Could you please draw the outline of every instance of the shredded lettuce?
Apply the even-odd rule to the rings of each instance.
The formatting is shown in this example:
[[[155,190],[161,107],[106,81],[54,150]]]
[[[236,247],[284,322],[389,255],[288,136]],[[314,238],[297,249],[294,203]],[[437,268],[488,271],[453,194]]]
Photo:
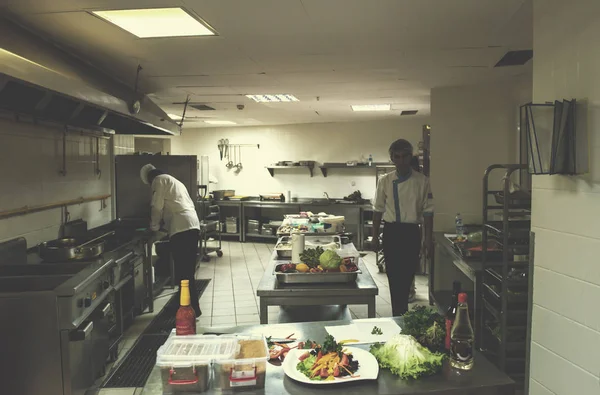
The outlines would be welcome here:
[[[316,362],[317,356],[313,355],[308,356],[305,360],[298,362],[297,367],[296,365],[297,370],[304,374],[306,376],[310,378],[310,377],[312,373],[311,368],[314,364]],[[320,380],[320,376],[316,376],[319,377]]]
[[[420,377],[435,374],[441,369],[444,358],[444,354],[438,353],[433,353],[423,346],[412,336],[398,334],[394,336],[385,344],[376,344],[371,347],[370,351],[376,358],[382,368],[390,369],[392,373],[399,376],[403,379],[411,378],[416,379]]]

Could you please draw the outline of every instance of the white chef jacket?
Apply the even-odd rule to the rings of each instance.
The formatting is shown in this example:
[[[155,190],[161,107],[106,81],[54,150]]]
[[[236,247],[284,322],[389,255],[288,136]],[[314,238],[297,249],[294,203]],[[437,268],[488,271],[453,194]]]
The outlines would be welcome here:
[[[411,173],[405,177],[399,176],[396,171],[387,174],[381,177],[378,183],[375,197],[373,207],[375,211],[383,213],[383,220],[390,223],[394,222],[399,223],[411,223],[418,224],[422,222],[422,217],[427,216],[432,216],[434,211],[433,201],[433,197],[430,186],[429,178],[421,173],[411,170]]]
[[[165,223],[165,227],[170,236],[191,229],[200,229],[199,221],[194,204],[185,186],[177,179],[169,175],[164,174],[155,177],[152,183],[151,218],[151,229],[157,232],[160,228],[160,224],[161,218]]]

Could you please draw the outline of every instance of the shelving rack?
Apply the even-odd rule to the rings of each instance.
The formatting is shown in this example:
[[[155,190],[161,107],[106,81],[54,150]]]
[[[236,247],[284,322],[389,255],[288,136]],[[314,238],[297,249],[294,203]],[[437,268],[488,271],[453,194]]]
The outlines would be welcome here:
[[[513,173],[526,169],[528,165],[492,165],[486,169],[483,184],[483,220],[482,245],[487,247],[489,243],[496,243],[497,249],[482,248],[482,291],[478,296],[483,307],[480,311],[477,321],[482,337],[478,343],[483,353],[518,384],[524,385],[526,370],[526,346],[529,294],[531,288],[528,281],[529,271],[529,255],[531,219],[531,198],[525,199],[521,198],[517,203],[510,195],[510,178]],[[501,191],[488,189],[490,174],[505,171]],[[500,193],[502,198],[496,198],[496,203],[490,205],[490,200]],[[502,218],[492,217],[500,213]]]

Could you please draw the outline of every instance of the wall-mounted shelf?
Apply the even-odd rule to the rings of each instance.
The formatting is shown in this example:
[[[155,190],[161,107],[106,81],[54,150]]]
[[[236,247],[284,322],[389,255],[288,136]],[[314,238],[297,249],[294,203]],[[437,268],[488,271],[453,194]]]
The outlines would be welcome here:
[[[375,162],[370,166],[363,164],[353,165],[355,166],[350,166],[345,163],[324,163],[320,168],[322,173],[325,178],[328,174],[328,169],[353,169],[357,170],[364,169],[372,169],[388,167],[393,168],[394,166],[392,163],[381,162],[377,163]]]
[[[313,176],[314,165],[309,165],[307,166],[267,166],[266,169],[268,170],[272,177],[274,177],[275,170],[278,169],[308,169],[309,173],[312,178]]]

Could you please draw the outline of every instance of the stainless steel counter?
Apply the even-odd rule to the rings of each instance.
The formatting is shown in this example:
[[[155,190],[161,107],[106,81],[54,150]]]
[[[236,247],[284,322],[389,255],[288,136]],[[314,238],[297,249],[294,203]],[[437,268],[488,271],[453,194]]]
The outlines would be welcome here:
[[[358,266],[362,273],[357,276],[356,282],[346,283],[322,284],[283,284],[279,283],[273,271],[276,264],[285,262],[277,260],[277,255],[274,250],[272,257],[258,286],[257,293],[260,299],[260,320],[262,324],[268,323],[268,306],[313,306],[336,305],[368,304],[368,318],[375,318],[376,314],[375,304],[378,287],[361,259]]]
[[[449,365],[445,362],[442,372],[436,375],[416,380],[402,380],[385,369],[380,370],[378,379],[374,381],[360,381],[322,386],[313,386],[299,383],[285,376],[282,367],[268,364],[265,389],[240,393],[245,394],[283,394],[304,395],[308,393],[325,392],[329,394],[357,395],[372,394],[390,395],[394,394],[409,395],[513,395],[515,390],[513,381],[488,361],[479,353],[475,351],[475,364],[473,370],[466,372],[460,372],[450,369]],[[222,332],[233,333],[259,333],[267,336],[284,337],[292,333],[299,339],[313,339],[322,341],[327,333],[324,326],[349,324],[349,321],[335,321],[288,324],[244,326],[230,328]],[[162,384],[159,370],[155,368],[152,372],[142,392],[143,395],[162,395]],[[221,393],[213,388],[203,394],[209,395]],[[402,318],[393,319],[402,327]],[[368,349],[367,345],[358,347]]]
[[[472,315],[476,338],[476,342],[478,345],[481,337],[481,325],[477,317],[482,306],[481,296],[482,286],[481,284],[483,269],[481,261],[463,258],[459,252],[445,236],[443,232],[437,232],[434,234],[435,242],[435,256],[429,271],[429,300],[431,304],[435,304],[441,312],[445,312],[448,307],[452,297],[452,282],[456,280],[460,281],[463,291],[469,295],[469,302]]]

